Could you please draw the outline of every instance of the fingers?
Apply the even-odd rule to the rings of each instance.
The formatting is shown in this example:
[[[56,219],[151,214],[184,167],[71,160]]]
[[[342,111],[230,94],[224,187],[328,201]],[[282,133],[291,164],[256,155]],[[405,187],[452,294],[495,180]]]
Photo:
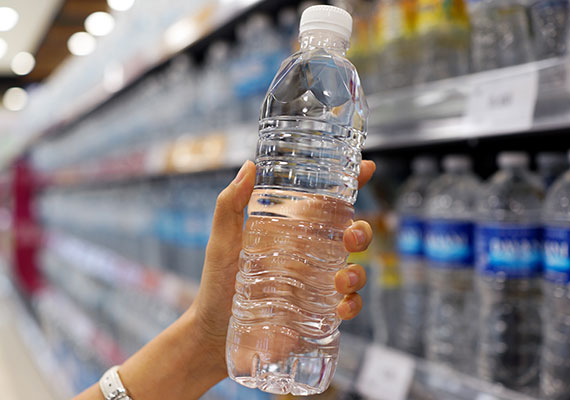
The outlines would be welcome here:
[[[374,162],[370,160],[362,160],[360,167],[360,173],[358,178],[359,188],[359,189],[363,186],[369,181],[373,174],[376,168],[376,166]]]
[[[346,250],[350,252],[358,252],[366,250],[370,244],[372,240],[373,234],[372,229],[369,224],[365,221],[356,221],[348,228],[344,231],[343,240]]]
[[[342,294],[351,294],[361,289],[365,286],[367,279],[365,269],[361,266],[356,264],[352,264],[348,266],[348,267],[337,272],[335,276],[335,287],[338,292]]]
[[[337,307],[337,313],[341,319],[346,320],[350,320],[358,315],[362,308],[362,299],[360,295],[355,293],[345,296],[345,297]]]
[[[219,195],[216,202],[210,239],[207,246],[206,257],[206,261],[212,261],[216,264],[226,265],[237,260],[241,246],[241,240],[243,227],[244,211],[253,190],[255,179],[255,165],[250,161],[246,161],[234,179]]]

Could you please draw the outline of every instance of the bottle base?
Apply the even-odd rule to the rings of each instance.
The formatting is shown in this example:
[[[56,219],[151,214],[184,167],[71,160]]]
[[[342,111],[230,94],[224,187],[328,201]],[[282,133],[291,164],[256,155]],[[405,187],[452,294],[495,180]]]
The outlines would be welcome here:
[[[229,353],[234,355],[239,354],[238,358],[251,366],[246,370],[240,368],[228,358],[228,372],[231,379],[244,386],[251,388],[256,388],[269,393],[279,395],[291,394],[298,396],[304,396],[320,394],[328,388],[336,367],[337,359],[332,357],[323,358],[318,356],[312,357],[291,355],[288,357],[284,356],[278,361],[268,359],[281,358],[274,354],[262,353],[233,344],[228,347]]]
[[[268,393],[279,395],[291,394],[297,396],[303,396],[316,395],[322,393],[326,388],[320,390],[309,385],[298,383],[290,376],[286,374],[270,373],[265,373],[260,376],[254,377],[247,377],[231,378],[236,382],[244,386],[255,389],[256,388]]]

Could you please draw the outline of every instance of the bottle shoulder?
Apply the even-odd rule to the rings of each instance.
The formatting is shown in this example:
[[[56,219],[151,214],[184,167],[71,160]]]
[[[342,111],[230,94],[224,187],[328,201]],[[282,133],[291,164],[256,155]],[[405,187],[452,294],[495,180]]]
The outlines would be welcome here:
[[[399,212],[408,213],[419,213],[424,208],[428,187],[433,181],[434,177],[426,176],[410,176],[400,188],[398,192],[398,196],[396,200],[396,207]]]
[[[498,171],[484,184],[477,202],[477,214],[478,218],[483,220],[504,221],[539,221],[542,209],[542,205],[544,198],[544,189],[539,177],[528,171]]]
[[[568,171],[561,175],[553,184],[547,193],[544,204],[543,211],[543,218],[546,222],[570,224],[570,171]]]
[[[474,175],[469,173],[460,175],[450,174],[443,174],[429,185],[427,190],[426,209],[426,213],[428,217],[449,219],[464,218],[470,219],[477,198],[480,185],[479,179]]]
[[[324,121],[360,132],[366,132],[369,109],[356,68],[344,57],[324,49],[298,51],[284,61],[272,82],[264,100],[261,111],[260,122],[284,119],[291,119]]]

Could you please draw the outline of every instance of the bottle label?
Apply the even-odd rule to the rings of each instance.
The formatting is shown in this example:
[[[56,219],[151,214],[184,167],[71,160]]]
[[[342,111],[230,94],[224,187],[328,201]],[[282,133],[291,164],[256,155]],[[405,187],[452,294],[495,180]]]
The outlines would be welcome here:
[[[570,282],[570,257],[569,253],[570,239],[570,229],[545,226],[543,233],[543,245],[544,259],[545,277],[548,281],[566,284]]]
[[[447,268],[468,268],[472,266],[473,262],[473,225],[471,222],[457,221],[435,220],[426,222],[424,249],[426,257],[432,266]]]
[[[541,244],[541,228],[536,226],[504,225],[478,225],[476,231],[476,267],[479,274],[486,275],[501,275],[507,278],[528,278],[538,276],[541,272],[542,251]]]
[[[421,257],[423,253],[424,222],[418,218],[408,217],[401,217],[397,239],[398,250],[400,255],[406,257]]]

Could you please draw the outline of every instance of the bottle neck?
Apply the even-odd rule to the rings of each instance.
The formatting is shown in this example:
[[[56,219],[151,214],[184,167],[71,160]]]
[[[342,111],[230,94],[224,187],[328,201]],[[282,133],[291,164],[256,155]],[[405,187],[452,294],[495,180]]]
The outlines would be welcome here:
[[[339,34],[326,30],[309,30],[299,35],[300,51],[312,50],[320,48],[339,53],[340,55],[345,56],[350,44],[350,43]]]

